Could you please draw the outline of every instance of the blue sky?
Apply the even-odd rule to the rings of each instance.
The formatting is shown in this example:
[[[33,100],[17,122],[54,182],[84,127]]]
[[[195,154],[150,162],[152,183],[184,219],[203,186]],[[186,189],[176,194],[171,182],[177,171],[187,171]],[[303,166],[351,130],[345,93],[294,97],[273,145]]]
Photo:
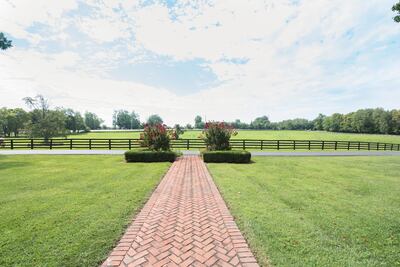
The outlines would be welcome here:
[[[320,113],[346,112],[367,107],[399,108],[400,86],[399,69],[400,25],[393,22],[391,8],[393,0],[348,1],[340,0],[318,0],[190,1],[118,1],[76,0],[48,1],[0,0],[0,31],[5,32],[14,42],[14,48],[0,53],[0,106],[23,106],[22,97],[42,94],[48,97],[53,105],[69,107],[82,111],[88,110],[98,113],[109,125],[113,109],[136,110],[144,120],[151,114],[159,113],[168,124],[193,122],[193,118],[199,114],[211,120],[235,120],[250,121],[258,116],[267,115],[274,121],[297,117],[314,118]]]

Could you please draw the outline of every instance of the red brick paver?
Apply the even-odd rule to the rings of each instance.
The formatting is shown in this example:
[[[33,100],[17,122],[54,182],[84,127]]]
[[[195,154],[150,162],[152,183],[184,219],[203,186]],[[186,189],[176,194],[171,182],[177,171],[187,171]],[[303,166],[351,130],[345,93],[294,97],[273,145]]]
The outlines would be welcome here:
[[[142,210],[137,216],[117,245],[102,266],[236,266],[258,266],[255,259],[226,206],[205,165],[198,156],[186,156],[177,160],[172,166]]]

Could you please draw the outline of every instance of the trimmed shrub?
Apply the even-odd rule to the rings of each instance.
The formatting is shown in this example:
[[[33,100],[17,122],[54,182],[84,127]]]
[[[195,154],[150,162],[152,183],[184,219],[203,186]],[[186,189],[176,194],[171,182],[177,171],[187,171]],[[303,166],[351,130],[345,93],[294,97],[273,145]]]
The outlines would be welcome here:
[[[129,151],[125,152],[125,158],[126,162],[174,162],[178,156],[176,152],[170,151]]]
[[[247,151],[206,151],[202,153],[202,154],[204,162],[213,163],[250,163],[251,157],[251,153]]]

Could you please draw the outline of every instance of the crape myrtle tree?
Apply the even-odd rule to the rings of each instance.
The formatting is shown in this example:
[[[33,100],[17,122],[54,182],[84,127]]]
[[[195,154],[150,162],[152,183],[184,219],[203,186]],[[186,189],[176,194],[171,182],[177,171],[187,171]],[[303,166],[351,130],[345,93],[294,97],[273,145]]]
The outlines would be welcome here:
[[[392,10],[392,11],[397,13],[397,15],[393,18],[395,22],[400,23],[400,0],[399,2],[393,5]]]
[[[104,121],[100,118],[94,113],[90,112],[85,112],[84,117],[84,122],[87,127],[92,130],[99,129],[101,129],[101,125]]]
[[[66,122],[67,118],[64,111],[60,109],[51,110],[48,100],[41,95],[37,95],[35,98],[29,97],[24,98],[25,103],[33,110],[30,113],[31,119],[27,126],[27,130],[28,134],[32,137],[40,137],[44,138],[46,144],[50,138],[57,136],[66,136],[67,132],[66,126]]]
[[[1,50],[5,50],[12,47],[12,41],[7,39],[4,34],[5,33],[0,32],[0,48]]]

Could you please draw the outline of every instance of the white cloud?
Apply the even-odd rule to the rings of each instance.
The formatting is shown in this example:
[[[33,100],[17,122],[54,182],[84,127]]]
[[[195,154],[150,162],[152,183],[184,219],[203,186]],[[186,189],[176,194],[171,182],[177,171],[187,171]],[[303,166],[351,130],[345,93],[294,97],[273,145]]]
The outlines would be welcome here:
[[[0,105],[22,105],[20,99],[25,96],[40,93],[52,98],[55,105],[69,106],[82,111],[86,109],[97,112],[110,122],[112,110],[116,108],[135,109],[145,118],[152,113],[160,113],[169,124],[191,122],[196,114],[206,115],[208,119],[231,120],[238,118],[248,121],[259,115],[268,114],[274,120],[298,117],[312,117],[320,113],[345,112],[368,106],[399,107],[396,99],[400,96],[398,72],[400,62],[392,60],[393,40],[400,38],[400,29],[391,21],[390,0],[351,1],[337,0],[291,1],[287,0],[243,1],[180,1],[172,8],[160,2],[140,7],[140,1],[112,1],[102,3],[95,1],[84,1],[91,9],[84,15],[75,15],[74,19],[65,15],[67,11],[72,12],[79,6],[75,1],[26,1],[0,2],[0,25],[14,36],[38,44],[42,41],[50,39],[62,40],[66,47],[63,52],[39,52],[35,50],[12,49],[0,55]],[[144,60],[148,57],[166,56],[175,61],[202,60],[204,67],[212,70],[218,76],[218,85],[187,96],[179,96],[163,88],[157,88],[136,82],[125,82],[114,80],[109,70],[119,66],[120,62],[134,64],[139,60]],[[35,21],[47,25],[53,30],[48,36],[30,33],[29,28]],[[88,40],[75,39],[64,29],[70,24],[86,35]],[[81,47],[90,51],[85,53],[72,49]]]

